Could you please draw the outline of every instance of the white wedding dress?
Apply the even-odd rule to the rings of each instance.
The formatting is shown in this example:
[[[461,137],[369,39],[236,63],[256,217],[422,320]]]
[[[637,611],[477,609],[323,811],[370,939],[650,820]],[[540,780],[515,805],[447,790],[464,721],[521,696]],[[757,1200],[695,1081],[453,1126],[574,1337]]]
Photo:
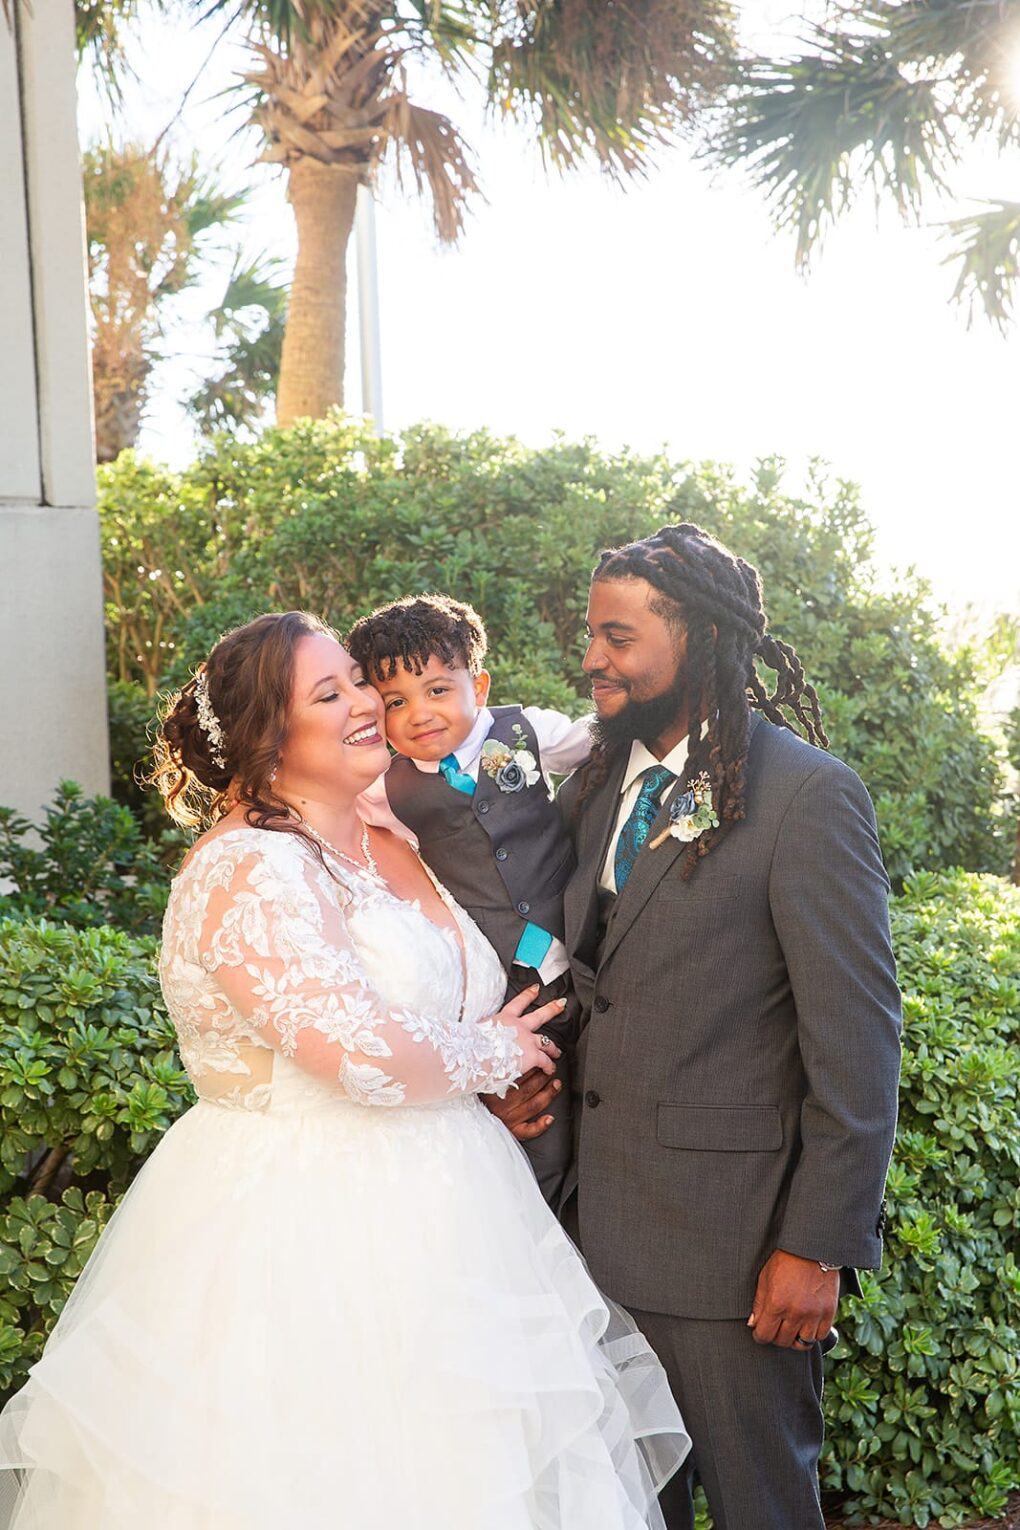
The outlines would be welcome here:
[[[489,944],[445,893],[461,938],[390,894],[382,882],[328,857],[331,872],[297,837],[239,826],[201,844],[176,879],[166,916],[160,973],[199,1102],[172,1126],[131,1187],[70,1298],[41,1359],[0,1422],[0,1477],[14,1486],[0,1526],[26,1530],[639,1530],[663,1524],[654,1494],[690,1447],[661,1369],[630,1320],[604,1302],[539,1194],[520,1148],[477,1098],[479,1090],[504,1090],[517,1072],[519,1052],[513,1031],[485,1019],[501,1006],[505,977]]]

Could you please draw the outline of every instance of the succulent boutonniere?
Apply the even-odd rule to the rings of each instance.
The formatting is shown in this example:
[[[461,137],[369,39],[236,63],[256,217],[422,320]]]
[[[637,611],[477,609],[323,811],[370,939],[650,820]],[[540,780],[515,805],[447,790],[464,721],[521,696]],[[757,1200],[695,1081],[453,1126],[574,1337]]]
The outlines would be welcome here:
[[[481,768],[492,777],[500,790],[507,793],[515,793],[538,782],[540,775],[535,757],[527,747],[522,727],[516,722],[513,726],[514,743],[507,744],[491,739],[486,741],[482,747],[480,762]]]
[[[708,774],[703,771],[680,795],[669,803],[669,826],[650,843],[649,848],[655,850],[671,836],[683,843],[690,843],[708,829],[718,827],[719,822],[713,806],[710,780]]]

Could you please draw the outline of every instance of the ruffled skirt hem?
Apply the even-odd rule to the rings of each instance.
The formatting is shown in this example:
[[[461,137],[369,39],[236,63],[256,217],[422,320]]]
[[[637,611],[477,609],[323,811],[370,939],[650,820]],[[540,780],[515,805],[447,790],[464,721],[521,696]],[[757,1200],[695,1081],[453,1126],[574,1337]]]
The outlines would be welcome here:
[[[307,1116],[247,1116],[200,1104],[173,1128],[136,1181],[82,1277],[38,1365],[0,1420],[0,1530],[534,1530],[662,1530],[656,1495],[690,1447],[661,1368],[628,1316],[601,1298],[576,1251],[546,1209],[517,1146],[475,1101],[430,1110],[370,1111],[353,1106]]]

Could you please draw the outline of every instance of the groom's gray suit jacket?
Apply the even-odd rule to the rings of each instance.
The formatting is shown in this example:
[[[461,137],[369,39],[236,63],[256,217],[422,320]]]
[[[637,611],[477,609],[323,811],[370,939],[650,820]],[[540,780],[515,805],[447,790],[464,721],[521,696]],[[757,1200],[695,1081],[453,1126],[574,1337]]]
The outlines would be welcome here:
[[[575,815],[584,771],[567,781],[558,799],[575,836],[579,866],[565,893],[566,940],[583,1015],[575,1071],[575,1163],[581,1245],[597,1282],[612,1297],[630,1307],[701,1319],[747,1317],[760,1268],[776,1248],[849,1268],[880,1265],[883,1191],[896,1119],[900,1005],[889,933],[886,881],[869,794],[849,767],[786,731],[754,718],[747,774],[747,812],[685,882],[680,878],[684,846],[672,837],[654,851],[646,844],[600,935],[598,880],[616,816],[627,752]],[[653,839],[669,822],[665,808],[650,833]],[[695,753],[685,780],[706,763]]]

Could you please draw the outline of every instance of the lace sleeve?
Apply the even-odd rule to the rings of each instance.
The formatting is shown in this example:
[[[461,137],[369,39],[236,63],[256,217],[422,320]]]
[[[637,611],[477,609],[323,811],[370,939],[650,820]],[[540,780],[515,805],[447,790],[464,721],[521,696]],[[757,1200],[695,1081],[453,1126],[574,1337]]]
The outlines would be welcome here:
[[[521,1051],[513,1029],[491,1020],[472,1022],[421,1017],[403,1008],[388,1008],[372,987],[351,940],[347,924],[327,875],[291,836],[265,834],[266,846],[247,844],[217,858],[211,866],[198,945],[199,963],[212,975],[233,1008],[264,1042],[322,1081],[337,1084],[351,1100],[364,1105],[389,1106],[430,1102],[461,1094],[506,1091],[520,1073]]]

